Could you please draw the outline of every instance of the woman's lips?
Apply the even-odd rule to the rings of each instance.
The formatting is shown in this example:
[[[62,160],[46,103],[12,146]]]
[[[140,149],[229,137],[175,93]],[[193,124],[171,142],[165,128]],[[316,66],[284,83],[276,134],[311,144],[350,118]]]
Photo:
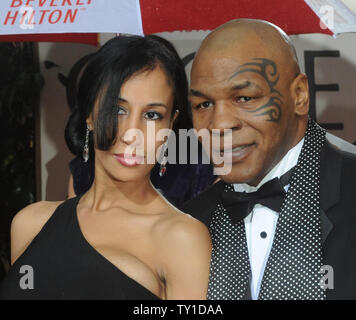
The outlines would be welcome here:
[[[135,155],[129,154],[119,153],[121,154],[114,154],[115,159],[121,164],[127,167],[133,167],[138,165],[144,163],[144,157],[139,155]]]

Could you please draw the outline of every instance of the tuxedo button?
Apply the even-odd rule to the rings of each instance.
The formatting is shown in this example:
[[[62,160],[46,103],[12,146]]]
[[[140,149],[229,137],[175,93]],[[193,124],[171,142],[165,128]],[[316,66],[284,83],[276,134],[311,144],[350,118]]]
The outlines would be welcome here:
[[[264,239],[267,237],[267,233],[264,231],[260,233],[260,237]]]

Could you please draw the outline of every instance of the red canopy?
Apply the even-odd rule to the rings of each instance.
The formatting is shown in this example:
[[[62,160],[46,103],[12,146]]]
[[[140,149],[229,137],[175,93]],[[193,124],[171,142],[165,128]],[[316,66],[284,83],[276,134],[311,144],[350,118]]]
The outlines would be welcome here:
[[[314,33],[321,33],[332,34],[329,30],[325,30],[320,27],[320,19],[303,0],[140,0],[141,6],[141,11],[144,33],[148,34],[166,31],[201,30],[211,30],[224,23],[230,20],[238,18],[249,18],[266,20],[277,25],[289,34]]]
[[[99,42],[99,34],[95,33],[61,33],[57,34],[31,34],[9,35],[0,35],[0,41],[5,42],[67,42],[80,43],[92,45],[96,46]]]

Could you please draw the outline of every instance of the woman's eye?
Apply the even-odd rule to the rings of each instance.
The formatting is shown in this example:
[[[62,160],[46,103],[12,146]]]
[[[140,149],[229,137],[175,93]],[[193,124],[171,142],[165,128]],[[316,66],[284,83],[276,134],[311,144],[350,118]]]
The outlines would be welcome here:
[[[251,100],[252,99],[251,97],[243,96],[238,96],[237,98],[236,96],[236,101],[239,102],[247,102]]]
[[[214,104],[210,101],[205,101],[195,106],[195,109],[205,109],[210,107]]]
[[[146,112],[144,116],[146,119],[151,120],[159,120],[163,118],[161,114],[157,113],[158,112],[148,111],[150,112]]]
[[[126,115],[127,113],[127,112],[123,107],[119,106],[117,108],[118,112],[117,110],[118,115]]]

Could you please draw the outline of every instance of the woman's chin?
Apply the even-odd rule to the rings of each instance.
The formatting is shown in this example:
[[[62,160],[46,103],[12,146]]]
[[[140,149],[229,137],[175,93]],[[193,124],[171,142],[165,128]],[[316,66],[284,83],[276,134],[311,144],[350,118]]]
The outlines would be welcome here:
[[[150,173],[154,166],[154,164],[150,165],[137,163],[136,161],[130,161],[130,159],[124,163],[120,157],[119,161],[116,157],[105,157],[107,158],[96,159],[96,171],[95,176],[101,180],[99,176],[107,176],[107,178],[117,182],[135,182],[133,181],[142,182],[146,178],[150,176]]]
[[[150,176],[150,171],[152,170],[152,166],[142,165],[136,165],[134,166],[128,167],[124,166],[120,166],[120,168],[116,167],[115,170],[111,170],[108,172],[110,172],[109,176],[111,176],[114,180],[124,182],[142,182],[145,178]]]

